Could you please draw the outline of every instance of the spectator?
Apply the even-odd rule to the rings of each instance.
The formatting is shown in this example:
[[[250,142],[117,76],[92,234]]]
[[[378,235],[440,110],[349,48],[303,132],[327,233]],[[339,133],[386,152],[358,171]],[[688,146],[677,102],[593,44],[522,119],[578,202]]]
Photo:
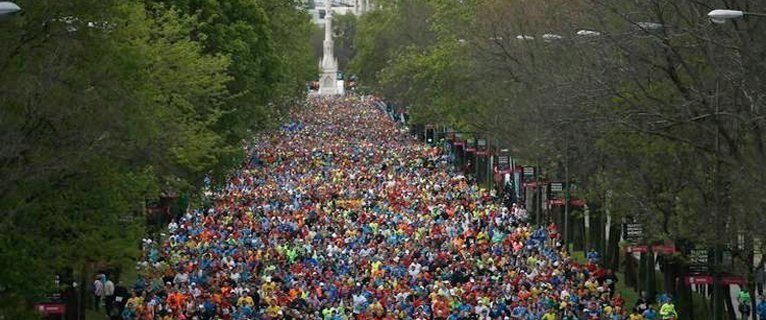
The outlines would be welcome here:
[[[93,284],[94,306],[94,310],[99,312],[100,308],[101,300],[103,299],[104,295],[104,285],[103,276],[102,274],[98,274],[95,278]]]
[[[117,286],[116,284],[114,294],[115,300],[114,305],[113,312],[110,312],[110,316],[112,320],[121,319],[121,316],[124,310],[125,305],[127,301],[130,296],[128,289],[123,285],[122,281],[118,281]]]
[[[115,295],[115,286],[111,279],[107,278],[105,282],[103,287],[105,304],[105,310],[107,315],[109,315],[114,306]]]

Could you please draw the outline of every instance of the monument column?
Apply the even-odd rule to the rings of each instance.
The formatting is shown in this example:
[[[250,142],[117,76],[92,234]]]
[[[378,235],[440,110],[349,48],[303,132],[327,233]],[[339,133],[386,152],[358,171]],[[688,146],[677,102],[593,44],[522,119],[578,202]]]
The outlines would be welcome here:
[[[339,93],[338,86],[337,75],[338,67],[337,60],[334,56],[334,42],[332,38],[332,0],[325,0],[325,9],[326,13],[325,18],[325,38],[323,44],[323,57],[320,63],[320,67],[322,70],[322,75],[320,78],[320,85],[319,94],[324,95],[335,95]]]

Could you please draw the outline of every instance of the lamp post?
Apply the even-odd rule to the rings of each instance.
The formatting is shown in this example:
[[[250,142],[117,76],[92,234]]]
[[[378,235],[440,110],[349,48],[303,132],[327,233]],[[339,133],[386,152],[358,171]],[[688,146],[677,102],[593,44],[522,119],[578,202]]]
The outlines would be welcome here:
[[[653,22],[641,21],[643,22],[636,22],[635,25],[637,28],[645,30],[659,30],[664,28],[665,26],[664,25],[659,23]]]
[[[601,34],[600,32],[591,30],[586,30],[582,29],[584,30],[580,30],[575,33],[579,36],[600,36]]]
[[[723,9],[717,9],[710,11],[707,15],[713,22],[718,23],[724,23],[728,20],[739,19],[745,16],[766,17],[766,13],[744,12],[746,11]]]
[[[0,21],[8,20],[12,18],[21,11],[21,8],[16,4],[12,2],[6,1],[0,1]]]
[[[542,35],[542,38],[546,41],[550,42],[551,41],[555,41],[564,39],[564,37],[560,35],[556,34],[547,33]]]

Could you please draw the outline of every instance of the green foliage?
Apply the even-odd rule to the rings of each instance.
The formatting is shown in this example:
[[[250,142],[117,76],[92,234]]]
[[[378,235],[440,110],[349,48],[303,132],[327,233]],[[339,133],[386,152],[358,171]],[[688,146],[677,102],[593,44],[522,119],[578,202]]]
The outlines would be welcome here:
[[[0,176],[4,177],[0,195],[0,317],[14,319],[25,318],[31,303],[53,290],[54,275],[72,269],[78,278],[97,268],[125,266],[138,255],[138,240],[144,233],[145,201],[155,199],[163,192],[194,192],[206,174],[223,173],[242,157],[241,142],[248,132],[267,127],[305,92],[305,83],[316,71],[307,45],[311,25],[306,15],[289,2],[253,1],[196,1],[138,2],[77,0],[73,1],[17,1],[27,13],[0,25],[1,56],[0,95]]]
[[[598,141],[600,151],[609,156],[610,166],[601,173],[607,178],[600,187],[611,191],[616,198],[621,200],[612,204],[614,210],[629,220],[641,221],[647,230],[646,235],[648,241],[661,241],[665,239],[679,239],[695,236],[707,222],[697,220],[679,219],[678,195],[688,195],[685,199],[699,201],[697,197],[691,196],[708,186],[700,186],[695,173],[702,168],[692,166],[684,160],[696,155],[693,149],[671,140],[654,137],[650,135],[628,132],[613,132]]]
[[[411,46],[423,48],[433,43],[435,39],[435,34],[429,30],[428,20],[433,9],[428,1],[406,0],[371,12],[361,17],[358,23],[356,35],[354,39],[355,55],[349,65],[349,73],[356,74],[367,84],[375,86],[380,80],[380,72],[390,64],[398,52]]]
[[[333,30],[335,49],[334,47],[334,52],[338,60],[338,66],[340,71],[347,70],[349,62],[355,55],[355,50],[353,40],[355,38],[358,19],[356,15],[350,13],[343,15],[335,15],[333,18]],[[324,38],[324,34],[322,32],[322,38]]]
[[[746,18],[719,25],[710,23],[703,13],[715,6],[709,1],[675,1],[671,7],[658,0],[638,1],[506,1],[498,0],[454,1],[428,0],[416,4],[411,1],[391,1],[386,7],[360,19],[355,45],[357,52],[351,64],[360,76],[361,82],[407,108],[413,122],[481,132],[503,147],[509,148],[516,159],[529,159],[546,168],[551,179],[571,178],[593,201],[605,204],[597,209],[608,211],[614,222],[624,218],[642,222],[649,240],[730,249],[735,263],[715,266],[720,270],[752,277],[754,250],[765,250],[759,238],[766,223],[766,194],[761,186],[766,183],[765,120],[766,83],[762,76],[766,70],[766,30],[760,27],[764,20]],[[763,2],[745,1],[734,5],[751,12],[766,11]],[[665,259],[662,263],[676,265],[675,259]]]
[[[380,80],[383,87],[383,92],[390,96],[395,97],[402,102],[416,107],[415,121],[457,122],[454,120],[475,117],[475,109],[469,108],[468,99],[455,96],[461,92],[457,85],[462,84],[465,79],[464,72],[468,70],[468,64],[464,61],[453,58],[459,56],[464,48],[459,42],[455,41],[434,46],[424,50],[414,47],[409,47],[395,54],[392,64],[380,72]]]

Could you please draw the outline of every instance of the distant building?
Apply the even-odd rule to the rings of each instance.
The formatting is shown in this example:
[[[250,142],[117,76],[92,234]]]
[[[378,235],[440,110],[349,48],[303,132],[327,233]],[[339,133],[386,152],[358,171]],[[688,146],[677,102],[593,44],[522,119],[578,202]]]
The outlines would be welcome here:
[[[332,8],[333,14],[337,15],[354,14],[358,16],[372,9],[372,7],[369,0],[316,0],[314,1],[307,1],[307,10],[311,17],[314,23],[321,26],[325,24],[325,18],[327,14],[327,10],[325,8],[325,1],[332,1]]]

